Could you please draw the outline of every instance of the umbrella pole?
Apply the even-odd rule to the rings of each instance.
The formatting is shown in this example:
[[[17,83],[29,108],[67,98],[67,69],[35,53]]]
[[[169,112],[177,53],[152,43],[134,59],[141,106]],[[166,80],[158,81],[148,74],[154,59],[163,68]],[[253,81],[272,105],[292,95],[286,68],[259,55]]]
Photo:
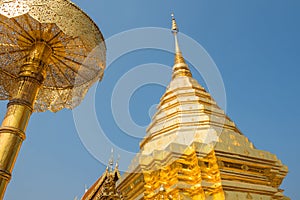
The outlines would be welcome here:
[[[44,42],[37,42],[33,47],[25,63],[21,68],[18,79],[18,87],[12,92],[12,97],[7,106],[7,111],[1,126],[0,129],[0,200],[2,200],[7,186],[11,178],[11,174],[19,151],[22,143],[25,139],[25,133],[28,122],[33,111],[34,103],[36,97],[45,77],[46,60],[51,53],[51,49]]]

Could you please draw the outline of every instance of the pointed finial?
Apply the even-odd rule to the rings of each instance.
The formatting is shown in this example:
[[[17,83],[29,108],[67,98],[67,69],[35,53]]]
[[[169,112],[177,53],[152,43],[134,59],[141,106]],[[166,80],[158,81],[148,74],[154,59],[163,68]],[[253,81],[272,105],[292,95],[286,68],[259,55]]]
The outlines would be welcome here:
[[[174,13],[171,14],[172,20],[172,32],[174,33],[178,33],[179,31],[179,29],[178,29],[174,14]]]
[[[87,185],[85,183],[85,194],[88,190]]]
[[[109,171],[112,172],[113,170],[114,159],[113,154],[113,147],[111,150],[111,156],[109,160]]]
[[[179,31],[175,18],[174,14],[173,13],[171,14],[172,20],[172,33],[174,34],[175,44],[175,55],[173,73],[173,78],[177,77],[178,76],[192,76],[190,71],[182,55],[182,53],[180,49],[177,35]]]
[[[119,164],[120,156],[118,153],[118,157],[116,161],[115,168],[118,168]]]
[[[183,59],[181,51],[179,47],[179,43],[178,41],[177,34],[179,31],[179,29],[178,29],[174,14],[173,13],[171,14],[172,20],[172,33],[174,34],[175,42],[175,55],[176,53],[175,61],[175,65],[178,62],[183,62],[184,64],[184,59]],[[176,57],[178,57],[179,60],[178,61]]]

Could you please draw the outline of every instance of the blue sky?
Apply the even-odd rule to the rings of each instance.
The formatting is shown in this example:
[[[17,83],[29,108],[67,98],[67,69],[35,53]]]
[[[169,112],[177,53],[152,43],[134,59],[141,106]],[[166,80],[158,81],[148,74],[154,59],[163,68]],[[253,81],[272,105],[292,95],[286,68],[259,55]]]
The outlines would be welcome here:
[[[192,38],[202,45],[212,58],[218,67],[225,86],[227,99],[226,112],[244,134],[254,143],[257,148],[269,151],[277,155],[289,168],[289,173],[282,185],[286,195],[294,199],[300,199],[298,182],[300,178],[299,167],[300,169],[298,150],[300,138],[298,127],[300,118],[300,109],[298,104],[300,100],[299,88],[300,62],[299,50],[300,42],[300,28],[299,24],[300,16],[300,2],[296,0],[283,1],[279,0],[257,0],[247,1],[243,0],[213,1],[192,0],[188,1],[144,1],[136,0],[128,1],[76,0],[75,3],[88,13],[100,28],[105,38],[110,38],[114,35],[136,28],[151,27],[170,28],[170,14],[174,11],[181,32]],[[73,200],[75,196],[81,196],[84,191],[84,185],[90,186],[102,173],[106,167],[91,155],[82,143],[75,127],[72,111],[64,110],[57,113],[34,113],[30,121],[27,131],[27,138],[22,147],[13,173],[13,177],[6,194],[5,200],[24,199],[37,200],[41,198],[45,200]],[[173,65],[173,55],[169,52],[153,49],[146,49],[131,52],[121,56],[110,65],[106,71],[102,82],[98,84],[95,94],[95,112],[107,137],[116,145],[129,151],[137,152],[139,139],[126,136],[115,123],[110,107],[113,89],[121,77],[136,66],[151,63],[158,63],[169,66]],[[131,97],[128,109],[134,121],[141,126],[146,126],[150,121],[148,110],[154,104],[158,103],[160,97],[164,91],[164,87],[156,84],[148,84],[139,88]],[[194,75],[198,81],[206,87],[201,75],[197,73],[196,66],[191,66]],[[5,112],[7,102],[2,102],[0,105],[2,117]],[[149,33],[134,39],[139,40],[149,39]],[[99,149],[110,149],[110,144],[105,147],[99,141]],[[165,82],[169,81],[171,77],[166,73]],[[85,120],[89,120],[91,116],[82,116]],[[86,130],[87,134],[94,130]],[[115,44],[112,48],[119,48]],[[142,137],[144,133],[137,133]],[[170,42],[172,37],[170,32]]]

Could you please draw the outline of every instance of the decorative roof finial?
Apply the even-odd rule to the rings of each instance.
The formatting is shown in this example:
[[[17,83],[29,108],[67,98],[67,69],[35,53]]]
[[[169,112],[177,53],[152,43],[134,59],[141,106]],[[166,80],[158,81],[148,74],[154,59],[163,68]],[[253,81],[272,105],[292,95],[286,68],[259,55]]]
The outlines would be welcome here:
[[[88,190],[87,185],[85,183],[85,194]]]
[[[174,34],[175,44],[175,54],[174,67],[173,78],[177,76],[177,75],[190,76],[191,78],[191,73],[182,55],[182,53],[180,49],[177,35],[179,31],[175,18],[173,13],[171,14],[172,20],[172,33]],[[180,66],[175,66],[178,64],[183,64]]]
[[[118,157],[116,161],[115,168],[117,169],[119,165],[120,155],[118,153]]]
[[[113,152],[113,147],[111,150],[111,156],[109,162],[109,171],[112,172],[113,170],[114,159]]]

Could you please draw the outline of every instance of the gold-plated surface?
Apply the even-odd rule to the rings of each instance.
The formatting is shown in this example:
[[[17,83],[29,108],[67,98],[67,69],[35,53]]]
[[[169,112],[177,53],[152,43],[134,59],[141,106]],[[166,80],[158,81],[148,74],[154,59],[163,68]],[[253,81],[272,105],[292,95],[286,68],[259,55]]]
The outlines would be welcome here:
[[[174,62],[173,73],[172,77],[173,79],[178,76],[187,76],[191,77],[192,76],[190,71],[184,59],[181,51],[179,45],[178,38],[178,34],[179,30],[173,13],[172,16],[172,33],[174,34],[175,44],[175,55]]]
[[[0,60],[1,64],[0,69],[0,99],[9,101],[6,115],[0,128],[0,199],[3,199],[4,193],[11,176],[14,165],[16,159],[22,143],[25,138],[25,132],[30,117],[33,111],[40,112],[48,110],[55,112],[65,108],[73,108],[79,104],[84,97],[89,87],[96,81],[101,79],[105,65],[105,46],[102,34],[93,21],[76,6],[68,0],[0,0]]]
[[[45,78],[45,74],[47,63],[52,51],[44,42],[36,42],[31,48],[25,61],[21,67],[16,80],[17,82],[16,88],[12,88],[12,97],[8,103],[7,112],[0,128],[0,199],[2,199],[9,180],[10,180],[13,167],[22,143],[25,138],[25,131],[33,109],[35,98]]]
[[[50,110],[54,112],[58,111],[64,108],[72,109],[80,103],[90,86],[102,77],[105,66],[105,46],[102,35],[99,30],[95,25],[78,7],[66,0],[59,0],[35,1],[31,0],[25,1],[1,1],[0,6],[0,27],[1,31],[0,44],[0,99],[11,99],[13,88],[16,88],[18,75],[20,71],[20,67],[24,64],[29,53],[36,42],[45,42],[52,51],[46,70],[46,78],[38,94],[34,107],[34,111],[39,112]]]
[[[85,193],[81,199],[82,200],[123,200],[125,199],[120,191],[118,191],[116,187],[116,182],[121,178],[118,168],[117,164],[113,170],[113,163],[110,163],[110,167],[107,167],[106,171],[102,174],[102,175]]]
[[[161,99],[151,123],[146,131],[146,136],[140,144],[140,151],[129,166],[129,172],[124,174],[118,185],[124,196],[129,200],[157,200],[161,199],[192,200],[242,200],[246,199],[259,200],[282,200],[286,199],[280,186],[289,169],[274,155],[265,151],[256,149],[246,136],[241,133],[234,123],[217,105],[209,93],[188,73],[184,73],[178,69],[182,65],[184,72],[188,66],[183,60],[175,59],[172,79]],[[173,18],[173,26],[172,30],[177,32],[177,26]],[[179,46],[176,45],[175,58],[178,56]]]

